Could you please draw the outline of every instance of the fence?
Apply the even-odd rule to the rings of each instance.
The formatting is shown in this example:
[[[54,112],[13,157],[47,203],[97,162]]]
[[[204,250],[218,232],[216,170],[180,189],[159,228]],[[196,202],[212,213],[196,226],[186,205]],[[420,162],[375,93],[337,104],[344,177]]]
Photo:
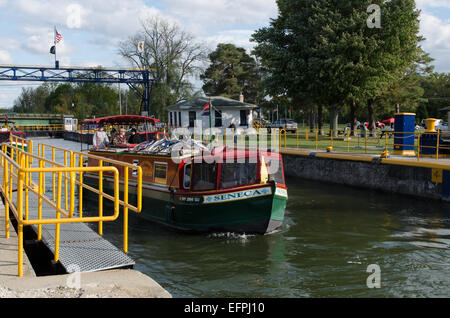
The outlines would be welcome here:
[[[99,222],[99,232],[101,236],[103,231],[102,223],[116,220],[119,215],[120,206],[124,207],[124,214],[128,215],[128,208],[139,213],[142,208],[142,192],[138,193],[138,205],[134,206],[128,204],[128,193],[125,189],[123,200],[120,199],[120,176],[118,167],[101,165],[89,167],[83,166],[83,156],[87,155],[47,145],[39,144],[39,155],[35,155],[24,150],[22,141],[22,148],[2,144],[0,154],[3,179],[0,185],[0,192],[4,199],[5,207],[5,229],[6,237],[9,238],[9,216],[10,210],[17,221],[18,241],[18,275],[23,277],[23,227],[33,225],[37,226],[38,241],[42,239],[42,225],[49,224],[55,224],[55,246],[54,261],[58,262],[59,258],[60,225],[64,223]],[[84,183],[82,176],[87,173],[100,175],[108,174],[113,184],[113,195],[105,193],[101,185],[97,189]],[[99,199],[99,216],[84,217],[82,211],[83,189],[98,195]],[[112,215],[103,215],[103,199],[110,200],[114,206]],[[52,197],[46,196],[46,177],[52,173]],[[124,223],[124,252],[128,252],[128,223]],[[29,212],[30,195],[37,199],[37,211]],[[64,151],[64,164],[55,162],[55,151]],[[55,218],[43,218],[43,206],[55,212]],[[142,185],[142,170],[138,167],[132,166],[138,172],[136,177],[138,184]],[[45,147],[50,147],[52,151],[52,161],[45,158]],[[75,191],[78,186],[79,211],[78,216],[75,212],[76,200]],[[127,169],[124,169],[124,185],[128,183]],[[115,165],[128,167],[128,165],[120,162],[114,162]],[[62,202],[63,194],[65,203]],[[17,190],[13,189],[15,184]],[[29,146],[32,141],[28,141]]]

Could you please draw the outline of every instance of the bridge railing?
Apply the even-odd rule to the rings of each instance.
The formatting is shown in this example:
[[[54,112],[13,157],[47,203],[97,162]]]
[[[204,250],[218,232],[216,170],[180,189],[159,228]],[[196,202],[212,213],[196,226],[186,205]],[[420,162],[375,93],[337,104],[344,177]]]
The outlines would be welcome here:
[[[24,226],[37,225],[38,229],[38,240],[42,240],[42,224],[55,224],[55,241],[54,262],[59,261],[60,227],[62,223],[103,222],[113,221],[118,218],[120,209],[119,198],[119,173],[117,168],[111,166],[105,167],[87,167],[79,166],[69,167],[30,153],[11,145],[3,144],[0,151],[3,179],[0,183],[0,192],[5,202],[5,229],[6,237],[9,238],[9,216],[10,210],[17,221],[18,243],[18,276],[23,276],[23,232]],[[99,216],[86,217],[74,214],[75,204],[75,184],[84,186],[82,182],[76,180],[75,175],[79,174],[81,180],[84,173],[101,173],[107,172],[112,174],[114,182],[114,195],[110,196],[100,190],[92,188],[88,189],[97,194],[113,201],[114,207],[112,215],[103,215],[103,211],[99,211]],[[52,198],[46,197],[45,180],[47,173],[57,174],[54,184],[56,195]],[[62,207],[62,191],[68,188],[63,181],[63,176],[70,181],[70,192],[68,206]],[[29,209],[30,195],[34,195],[37,200],[37,215],[30,213]],[[54,218],[44,218],[43,211],[44,204],[56,213]],[[32,167],[32,158],[38,167]],[[12,195],[17,190],[17,196]],[[16,190],[12,189],[16,185]]]

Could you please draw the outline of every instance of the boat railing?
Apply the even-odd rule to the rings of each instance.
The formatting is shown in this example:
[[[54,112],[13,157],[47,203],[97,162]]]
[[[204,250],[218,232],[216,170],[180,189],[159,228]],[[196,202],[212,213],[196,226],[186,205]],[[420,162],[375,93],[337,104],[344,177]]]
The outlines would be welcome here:
[[[18,276],[23,276],[24,226],[37,226],[37,239],[42,241],[42,225],[55,224],[54,247],[54,261],[59,262],[60,237],[61,223],[104,222],[113,221],[118,218],[120,209],[119,198],[119,173],[117,167],[100,167],[68,166],[47,159],[42,156],[38,156],[8,144],[2,144],[0,154],[2,168],[1,173],[3,178],[0,182],[0,192],[4,199],[5,207],[5,230],[6,238],[9,238],[9,216],[11,211],[17,221],[18,243]],[[112,173],[114,181],[114,196],[109,196],[100,189],[88,188],[98,195],[113,200],[114,209],[112,215],[103,215],[103,210],[99,208],[99,216],[86,217],[75,213],[75,186],[85,187],[82,181],[83,173]],[[46,195],[45,180],[49,173],[57,176],[53,184],[56,194],[51,198]],[[63,189],[66,193],[65,197],[68,202],[66,206],[62,205]],[[124,236],[128,236],[128,232],[124,232]],[[32,166],[32,159],[36,163]],[[67,188],[67,181],[71,183]],[[75,178],[77,173],[80,179]],[[34,208],[30,209],[31,202]],[[36,204],[38,211],[34,210]],[[16,190],[12,190],[15,185]]]
[[[141,167],[136,165],[103,157],[65,149],[46,144],[40,143],[38,145],[39,156],[45,157],[46,150],[51,151],[52,161],[54,161],[58,152],[64,156],[64,165],[72,167],[84,167],[88,158],[93,159],[98,162],[97,166],[101,168],[107,166],[113,166],[118,169],[120,182],[123,183],[123,195],[122,200],[119,196],[119,205],[123,207],[124,215],[124,219],[123,223],[124,229],[124,251],[128,252],[128,214],[129,210],[138,213],[142,212],[142,182],[143,172]],[[109,174],[100,169],[97,173],[99,182],[98,185],[98,191],[102,192],[99,196],[99,211],[103,211],[103,197],[112,200],[110,195],[103,193],[104,184],[104,176]],[[93,191],[97,189],[83,183],[83,175],[80,173],[79,196],[79,213],[82,214],[82,210],[83,188]],[[130,204],[129,196],[130,174],[130,168],[132,178],[136,183],[136,205]],[[103,224],[99,221],[99,234],[103,235]]]

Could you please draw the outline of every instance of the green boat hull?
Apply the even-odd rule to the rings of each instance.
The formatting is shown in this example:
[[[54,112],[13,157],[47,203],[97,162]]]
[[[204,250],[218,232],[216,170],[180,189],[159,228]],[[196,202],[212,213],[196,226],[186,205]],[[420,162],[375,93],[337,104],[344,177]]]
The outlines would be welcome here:
[[[283,222],[287,198],[286,190],[277,189],[276,184],[273,182],[264,186],[251,187],[247,190],[218,194],[210,196],[198,195],[194,193],[184,194],[171,193],[163,189],[144,187],[142,196],[143,204],[142,212],[138,215],[144,218],[179,230],[193,232],[228,232],[252,234],[263,234],[272,232],[280,228]],[[134,205],[136,201],[136,187],[131,185],[129,189],[129,202]],[[98,186],[98,179],[85,176],[85,182],[93,186]],[[107,187],[113,185],[104,179],[104,191],[110,194],[112,189]],[[207,203],[205,201],[208,196],[220,201]],[[123,185],[119,191],[123,194]],[[240,193],[242,197],[236,198]]]

